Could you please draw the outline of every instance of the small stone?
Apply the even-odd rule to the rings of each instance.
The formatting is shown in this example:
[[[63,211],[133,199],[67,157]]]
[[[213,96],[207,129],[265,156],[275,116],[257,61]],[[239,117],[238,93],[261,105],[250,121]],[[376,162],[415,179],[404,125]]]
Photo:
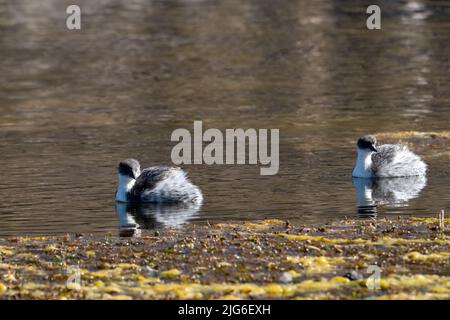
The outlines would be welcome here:
[[[294,280],[293,279],[292,275],[288,272],[284,272],[279,278],[279,281],[283,283],[290,283]]]
[[[159,274],[158,270],[152,268],[148,266],[145,267],[145,268],[148,275],[148,276],[153,277],[157,277]]]
[[[309,250],[314,251],[321,252],[321,249],[315,246],[311,245],[306,245],[306,247],[307,251],[311,251]]]

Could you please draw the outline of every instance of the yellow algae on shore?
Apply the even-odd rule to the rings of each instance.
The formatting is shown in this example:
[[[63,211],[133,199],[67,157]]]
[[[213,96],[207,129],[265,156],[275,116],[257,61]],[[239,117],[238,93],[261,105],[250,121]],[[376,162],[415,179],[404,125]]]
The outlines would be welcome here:
[[[436,223],[436,225],[439,221],[439,218],[431,217],[410,217],[411,221],[421,222],[424,223],[429,224]],[[446,223],[450,223],[450,218],[445,218],[444,221]]]
[[[420,261],[449,261],[450,257],[450,252],[438,252],[427,254],[423,254],[416,251],[413,251],[403,256],[403,258],[407,260]]]
[[[418,274],[414,275],[396,275],[381,279],[383,280],[385,289],[406,290],[419,290],[423,291],[427,290],[431,292],[445,293],[450,295],[450,277],[446,276],[432,275],[427,275]]]
[[[7,289],[7,287],[2,283],[0,283],[0,295],[4,293]]]
[[[321,256],[315,257],[317,256],[309,257],[289,256],[285,258],[289,262],[295,264],[299,264],[303,267],[305,272],[309,274],[316,273],[324,273],[332,271],[336,268],[336,266],[345,262],[344,257],[331,257]]]
[[[383,132],[374,134],[380,142],[381,144],[388,143],[399,143],[408,145],[412,150],[419,153],[426,158],[448,156],[450,153],[450,131],[423,132],[411,131],[402,131],[398,132]]]
[[[401,298],[408,299],[425,298],[450,299],[448,258],[450,254],[449,231],[440,230],[423,218],[391,220],[386,219],[374,221],[352,220],[337,221],[323,226],[297,226],[282,220],[271,220],[203,226],[189,225],[182,229],[162,229],[157,237],[126,238],[85,236],[81,237],[44,237],[0,239],[0,295],[2,299],[246,299],[259,298],[308,299],[370,299]],[[371,265],[380,269],[379,289],[374,291],[368,288]]]
[[[405,293],[391,294],[374,297],[374,299],[381,300],[444,300],[448,299],[448,294],[435,293],[431,292],[427,293],[409,292],[410,293]]]
[[[181,271],[175,268],[161,272],[161,277],[170,278],[172,278],[180,275],[181,273]]]
[[[450,241],[448,237],[446,237],[439,239],[412,239],[384,236],[380,237],[375,240],[367,240],[359,238],[355,239],[328,238],[321,236],[297,235],[280,233],[279,235],[291,240],[308,241],[312,241],[330,244],[335,244],[342,245],[340,244],[355,245],[389,245],[398,244],[431,243],[445,243],[450,244]]]
[[[400,131],[396,132],[382,132],[373,134],[377,137],[388,138],[395,138],[399,139],[406,138],[446,138],[450,139],[450,131],[421,132],[417,131]]]

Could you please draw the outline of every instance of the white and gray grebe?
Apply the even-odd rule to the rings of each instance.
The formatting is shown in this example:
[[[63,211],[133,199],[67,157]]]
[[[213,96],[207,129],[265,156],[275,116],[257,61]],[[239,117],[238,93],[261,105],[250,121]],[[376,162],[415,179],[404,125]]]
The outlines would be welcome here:
[[[189,180],[186,173],[181,168],[177,167],[157,166],[147,168],[141,171],[139,162],[134,159],[126,159],[118,163],[118,185],[115,200],[119,202],[148,203],[191,203],[202,204],[203,198],[200,189]]]
[[[376,147],[376,137],[369,135],[358,138],[357,147],[357,157],[355,166],[353,170],[352,176],[360,178],[373,178],[396,177],[421,176],[426,174],[427,166],[425,162],[417,155],[410,151],[407,146],[398,144],[387,144]]]

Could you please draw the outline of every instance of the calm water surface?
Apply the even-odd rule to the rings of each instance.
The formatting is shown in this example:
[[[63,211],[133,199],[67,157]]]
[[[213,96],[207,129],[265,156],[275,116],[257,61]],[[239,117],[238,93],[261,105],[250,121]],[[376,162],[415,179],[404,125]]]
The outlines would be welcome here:
[[[367,186],[352,182],[351,174],[355,153],[355,138],[366,133],[412,130],[423,131],[450,130],[450,1],[382,1],[382,31],[370,31],[365,28],[367,1],[306,1],[221,1],[79,0],[82,10],[82,31],[68,31],[65,27],[65,8],[74,1],[56,0],[0,0],[0,236],[78,232],[100,233],[117,232],[119,224],[134,223],[126,208],[115,208],[116,162],[129,156],[139,159],[143,165],[170,164],[171,134],[175,128],[193,129],[193,120],[202,120],[204,128],[280,128],[280,170],[277,176],[259,176],[259,166],[229,165],[217,166],[197,165],[185,166],[194,182],[202,188],[206,201],[201,209],[157,208],[138,209],[148,213],[143,224],[148,227],[180,224],[187,221],[200,223],[273,217],[302,222],[325,222],[333,218],[365,214],[364,202],[370,206],[371,198],[381,197],[377,216],[428,215],[450,206],[450,182],[449,149],[422,155],[431,167],[427,181],[403,185]],[[380,188],[398,192],[393,204]],[[371,189],[372,194],[361,193],[361,187]]]

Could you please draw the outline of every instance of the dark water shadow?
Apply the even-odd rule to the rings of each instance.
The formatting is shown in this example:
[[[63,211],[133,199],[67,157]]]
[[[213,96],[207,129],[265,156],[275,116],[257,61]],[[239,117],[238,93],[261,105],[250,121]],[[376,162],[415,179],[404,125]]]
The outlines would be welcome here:
[[[160,227],[180,227],[199,215],[199,211],[202,205],[196,204],[170,204],[148,203],[135,204],[123,203],[116,203],[115,207],[119,222],[119,235],[124,237],[139,236],[142,229],[154,229]]]
[[[381,179],[352,178],[353,185],[356,191],[357,205],[357,215],[361,218],[369,218],[377,216],[377,206],[384,206],[390,208],[404,207],[408,205],[408,201],[418,197],[421,191],[427,185],[427,180],[425,176],[414,176],[410,177],[389,178]]]

